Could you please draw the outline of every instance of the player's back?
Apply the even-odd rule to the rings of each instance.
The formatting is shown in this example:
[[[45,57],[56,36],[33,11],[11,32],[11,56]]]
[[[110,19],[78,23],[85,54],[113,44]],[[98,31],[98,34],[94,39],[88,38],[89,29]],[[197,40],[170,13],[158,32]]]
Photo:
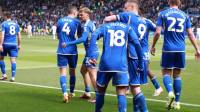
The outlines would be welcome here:
[[[81,26],[80,21],[74,18],[68,17],[69,16],[62,18],[58,20],[57,27],[57,32],[59,37],[59,41],[57,53],[60,54],[77,54],[77,46],[75,45],[71,45],[64,48],[62,47],[62,43],[66,43],[72,41],[74,41],[76,38],[75,37],[77,29],[79,33],[81,29]]]
[[[13,45],[17,45],[17,35],[19,31],[20,31],[19,26],[18,24],[10,20],[5,21],[3,22],[1,28],[2,26],[2,32],[4,32],[4,40],[3,44]]]
[[[121,22],[125,23],[131,26],[131,27],[135,32],[139,38],[141,37],[141,33],[144,33],[140,30],[143,30],[143,27],[140,26],[141,23],[143,23],[142,18],[138,15],[134,14],[136,13],[130,12],[122,12],[124,13],[119,13],[121,14],[117,15],[117,20]],[[138,58],[135,48],[133,44],[129,44],[129,57],[134,59],[138,59]]]
[[[164,40],[163,51],[166,52],[180,52],[185,51],[185,39],[186,29],[191,27],[190,19],[188,15],[187,15],[182,11],[178,9],[174,8],[170,8],[165,10],[161,12],[160,12],[158,20],[158,26],[162,26],[164,29]]]
[[[123,23],[117,22],[113,23],[111,23],[107,24],[102,27],[103,37],[103,51],[100,62],[99,69],[101,71],[127,71],[127,44],[129,31],[130,27],[127,25]]]

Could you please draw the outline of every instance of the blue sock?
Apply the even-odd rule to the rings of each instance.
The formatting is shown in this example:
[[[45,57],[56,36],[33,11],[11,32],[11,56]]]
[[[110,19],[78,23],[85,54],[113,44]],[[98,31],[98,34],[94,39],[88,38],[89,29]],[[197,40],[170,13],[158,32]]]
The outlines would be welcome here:
[[[172,83],[170,75],[166,74],[163,76],[163,82],[166,89],[168,93],[173,91],[172,88]]]
[[[4,61],[2,61],[4,60],[0,61],[0,66],[2,74],[6,74],[5,65]]]
[[[118,95],[118,112],[126,112],[127,108],[127,104],[126,97],[125,95]]]
[[[175,96],[175,101],[178,102],[180,101],[180,98],[182,86],[182,82],[181,77],[178,77],[174,78],[174,84],[173,84]]]
[[[90,92],[90,86],[86,86],[85,88],[85,92]]]
[[[147,106],[145,98],[146,97],[142,94],[144,93],[140,93],[138,94],[133,98],[134,106],[133,105],[134,109],[133,108],[134,112],[148,112]]]
[[[62,75],[60,77],[60,84],[62,91],[63,95],[65,93],[67,93],[67,81],[66,76]]]
[[[96,95],[96,99],[95,108],[95,112],[102,112],[102,108],[104,104],[104,96],[106,95],[102,94],[99,94],[97,91]]]
[[[14,78],[16,74],[16,63],[11,63],[12,76]]]
[[[160,87],[160,86],[156,77],[154,76],[151,80],[151,81],[156,89],[159,89]]]
[[[74,75],[70,75],[70,93],[74,93],[75,84],[76,82],[76,76]]]

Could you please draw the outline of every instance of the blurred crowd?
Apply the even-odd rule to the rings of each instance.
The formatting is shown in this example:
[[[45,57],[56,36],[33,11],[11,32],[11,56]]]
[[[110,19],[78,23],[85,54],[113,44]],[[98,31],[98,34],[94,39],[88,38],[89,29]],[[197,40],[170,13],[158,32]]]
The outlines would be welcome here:
[[[11,11],[13,15],[12,14],[13,20],[14,20],[18,22],[22,29],[26,29],[29,24],[31,24],[34,31],[41,32],[49,32],[49,30],[57,20],[59,18],[64,16],[67,8],[71,5],[79,7],[87,6],[88,7],[92,10],[93,14],[91,15],[92,19],[96,22],[97,25],[101,24],[104,17],[109,14],[114,13],[118,13],[122,11],[124,0],[1,0],[0,2],[0,6],[2,10],[6,9]],[[141,11],[145,17],[149,18],[153,21],[156,21],[157,16],[159,11],[164,9],[168,7],[167,2],[167,0],[140,0],[141,6]],[[193,25],[200,27],[200,0],[182,0],[182,4],[181,9],[185,11],[186,13],[190,15],[193,23]],[[0,16],[0,21],[2,21],[2,19]]]

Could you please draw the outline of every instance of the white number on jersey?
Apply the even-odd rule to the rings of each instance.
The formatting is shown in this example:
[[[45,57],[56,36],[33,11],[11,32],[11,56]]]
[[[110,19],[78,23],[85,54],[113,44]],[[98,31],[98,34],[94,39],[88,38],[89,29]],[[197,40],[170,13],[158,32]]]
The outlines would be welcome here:
[[[171,23],[168,28],[168,31],[179,32],[183,32],[184,30],[184,25],[185,19],[179,18],[175,19],[177,18],[171,17],[167,17],[167,20],[170,21],[171,21]],[[178,23],[179,28],[177,29],[173,28],[176,23],[177,21]]]
[[[67,32],[66,33],[68,36],[70,32],[70,28],[68,27],[68,23],[65,23],[62,29],[63,32]]]
[[[16,31],[15,30],[15,26],[10,26],[9,31],[9,32],[11,35],[15,35]]]
[[[140,35],[139,40],[142,40],[145,34],[147,28],[146,27],[144,24],[139,24],[138,29],[138,31]]]
[[[121,30],[113,31],[115,30],[108,30],[108,31],[110,34],[110,46],[115,46],[113,45],[118,46],[123,46],[125,43],[125,38],[124,40],[125,32]]]

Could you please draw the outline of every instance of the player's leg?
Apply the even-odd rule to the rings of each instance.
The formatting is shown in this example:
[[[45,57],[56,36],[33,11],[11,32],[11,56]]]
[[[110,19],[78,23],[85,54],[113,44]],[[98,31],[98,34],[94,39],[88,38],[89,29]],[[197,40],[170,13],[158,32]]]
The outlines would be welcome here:
[[[134,112],[138,112],[143,111],[141,112],[146,112],[148,111],[146,101],[144,96],[140,88],[140,84],[146,84],[147,82],[147,73],[146,75],[145,72],[142,72],[140,75],[137,71],[138,64],[138,60],[129,59],[128,63],[129,73],[130,80],[129,84],[130,82],[131,93],[132,93],[134,97],[133,98],[133,107]],[[141,77],[142,75],[146,76],[146,77]]]
[[[159,96],[163,91],[163,90],[158,81],[156,75],[155,76],[149,68],[148,66],[148,76],[150,79],[155,88],[155,92],[154,92],[153,96]],[[149,67],[149,64],[148,65]]]
[[[102,110],[104,103],[104,98],[107,86],[108,86],[108,84],[112,77],[112,74],[110,74],[103,72],[98,72],[97,75],[97,82],[96,80],[97,84],[97,89],[98,91],[96,93],[96,99],[95,108],[95,112],[102,112]]]
[[[180,108],[180,99],[182,87],[182,81],[180,76],[181,70],[182,69],[174,69],[173,71],[173,75],[174,81],[173,86],[175,95],[175,99],[174,108],[179,110]]]
[[[116,86],[116,90],[118,101],[118,112],[125,112],[127,111],[127,107],[126,94],[127,89],[129,81],[128,73],[124,72],[116,72],[111,74],[113,74],[113,85]]]
[[[133,108],[134,112],[148,112],[147,104],[146,101],[145,97],[142,92],[140,86],[141,85],[131,85],[131,93],[132,93],[134,97],[133,98]]]
[[[175,95],[175,99],[174,108],[179,110],[180,108],[180,99],[182,87],[182,82],[181,77],[180,73],[181,75],[181,69],[185,68],[185,53],[183,52],[179,53],[176,53],[175,69],[173,71],[173,75],[174,81],[173,86]]]
[[[90,90],[91,92],[90,85],[90,78],[88,73],[87,68],[84,64],[82,64],[81,69],[81,71],[80,71],[83,77],[85,88],[85,93],[84,94],[80,96],[80,98],[85,99],[90,99],[91,97]]]
[[[97,74],[97,69],[95,68],[90,68],[89,66],[88,71],[90,78],[92,84],[95,92],[96,94],[97,90],[96,80]],[[94,103],[96,102],[96,98],[95,97],[90,100],[89,101],[89,102]]]
[[[172,82],[171,75],[172,77],[173,68],[175,67],[174,63],[175,57],[174,53],[169,53],[163,52],[162,54],[162,58],[161,65],[163,69],[162,68],[163,79],[163,83],[165,87],[166,91],[167,89],[169,101],[167,103],[167,108],[170,109],[171,109],[172,104],[174,100],[175,96],[173,91]]]
[[[1,55],[0,58],[0,66],[2,74],[2,78],[1,76],[0,80],[6,80],[7,78],[6,71],[5,67],[4,56]]]
[[[60,76],[59,81],[60,79],[60,84],[63,95],[63,101],[64,103],[68,102],[68,98],[67,87],[67,76],[66,78],[67,69],[66,69],[68,61],[67,60],[66,56],[64,55],[59,55],[58,53],[57,58],[57,64],[59,68]]]
[[[13,82],[15,81],[16,71],[16,59],[18,56],[18,49],[16,45],[15,47],[11,47],[8,53],[10,57],[11,67],[11,69],[12,77],[10,81]]]
[[[16,58],[14,57],[12,57],[10,58],[11,64],[12,77],[10,81],[13,82],[15,81],[16,71]]]
[[[76,79],[75,71],[77,64],[78,59],[78,55],[69,55],[67,56],[68,60],[69,68],[70,82],[70,97],[71,97],[75,96],[74,89],[75,89]]]

